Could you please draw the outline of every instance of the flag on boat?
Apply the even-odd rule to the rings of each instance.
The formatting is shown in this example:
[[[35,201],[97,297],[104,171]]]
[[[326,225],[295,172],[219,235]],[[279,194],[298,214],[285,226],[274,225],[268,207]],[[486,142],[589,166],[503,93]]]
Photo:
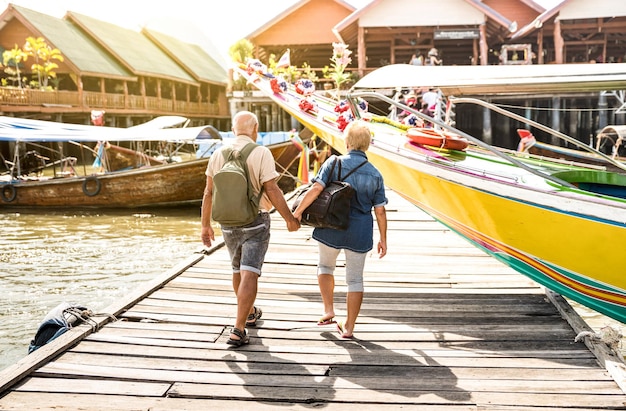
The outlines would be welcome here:
[[[299,185],[309,183],[309,149],[308,145],[304,143],[298,135],[294,133],[291,140],[294,145],[301,151],[299,163],[298,168],[298,179]]]
[[[286,51],[281,57],[277,63],[276,68],[287,68],[291,65],[290,62],[290,49],[287,49]]]
[[[309,184],[309,166],[310,168],[309,159],[309,147],[305,144],[304,150],[301,154],[298,170],[298,179],[304,184]]]
[[[99,169],[102,169],[104,166],[102,159],[104,158],[105,152],[104,153],[105,147],[105,142],[100,140],[97,144],[97,154],[92,165],[92,167]]]

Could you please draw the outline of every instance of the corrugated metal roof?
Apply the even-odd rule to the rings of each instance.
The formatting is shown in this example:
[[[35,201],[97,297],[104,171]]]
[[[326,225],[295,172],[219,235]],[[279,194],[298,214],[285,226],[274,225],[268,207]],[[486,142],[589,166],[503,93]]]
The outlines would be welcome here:
[[[90,17],[72,12],[68,12],[64,18],[73,22],[86,32],[103,47],[136,75],[147,76],[166,79],[198,85],[194,78],[189,74],[156,45],[141,33]]]
[[[193,75],[196,80],[200,81],[225,85],[228,81],[228,74],[224,68],[209,55],[198,45],[184,42],[168,35],[149,29],[145,28],[141,31],[145,36],[153,41],[167,53],[170,57],[174,59],[188,71]]]
[[[100,75],[104,77],[121,78],[136,82],[136,77],[122,66],[111,56],[103,52],[99,46],[70,22],[15,5],[11,5],[16,12],[43,36],[49,45],[60,50],[67,64],[73,66],[82,75]]]

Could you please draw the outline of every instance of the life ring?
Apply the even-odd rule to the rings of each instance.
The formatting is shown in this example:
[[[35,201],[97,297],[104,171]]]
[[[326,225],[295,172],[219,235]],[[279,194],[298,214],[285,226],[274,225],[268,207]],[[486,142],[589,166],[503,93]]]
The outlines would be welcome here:
[[[464,150],[468,147],[469,143],[466,139],[456,134],[436,130],[428,128],[411,127],[407,131],[407,135],[410,140],[415,143],[424,145],[453,150]]]
[[[0,197],[1,197],[3,201],[8,203],[14,201],[17,195],[17,190],[15,186],[11,184],[5,184],[0,191]]]
[[[86,177],[82,184],[82,189],[84,194],[90,197],[92,197],[98,195],[101,189],[101,181],[95,176],[88,176],[90,177]],[[91,181],[95,182],[95,188],[90,190],[88,186]]]

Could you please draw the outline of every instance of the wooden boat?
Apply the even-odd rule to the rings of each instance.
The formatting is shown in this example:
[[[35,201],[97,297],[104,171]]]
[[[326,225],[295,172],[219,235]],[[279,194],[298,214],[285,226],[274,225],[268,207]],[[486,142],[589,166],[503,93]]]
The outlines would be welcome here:
[[[13,161],[10,171],[0,177],[0,209],[32,207],[44,209],[63,208],[117,208],[166,207],[199,204],[202,198],[206,180],[205,173],[209,157],[203,157],[177,162],[167,163],[128,148],[107,144],[103,152],[108,154],[100,160],[103,169],[87,171],[87,166],[76,166],[76,158],[66,156],[50,163],[55,169],[52,175],[40,174],[48,165],[20,170]],[[198,141],[199,136],[206,143],[209,133],[206,127],[163,129],[144,126],[134,130],[108,127],[78,126],[44,122],[31,123],[27,120],[19,119],[20,127],[11,126],[17,121],[10,118],[5,124],[0,117],[0,141],[12,141],[16,148],[29,144],[42,148],[45,142],[73,141],[83,147],[86,142],[103,141],[104,137],[116,141],[175,141],[179,143]],[[299,156],[299,151],[289,140],[268,146],[277,160],[277,169],[284,178],[283,185],[291,183],[291,190],[295,185],[292,174],[294,165]],[[221,144],[220,140],[210,139],[216,144]],[[96,150],[88,149],[96,154]]]
[[[349,118],[360,118],[370,122],[373,138],[367,157],[383,173],[386,185],[487,253],[550,289],[622,322],[626,322],[626,280],[623,256],[614,248],[626,243],[626,173],[602,170],[582,164],[571,165],[545,159],[530,158],[495,148],[437,119],[412,111],[416,115],[442,129],[468,140],[471,144],[465,151],[443,150],[428,146],[417,146],[408,141],[405,126],[389,120],[386,116],[373,114],[376,108],[397,105],[406,111],[411,109],[396,102],[384,92],[416,84],[426,77],[402,77],[407,68],[403,66],[395,73],[392,66],[386,66],[364,77],[348,93],[344,102],[339,102],[319,93],[307,96],[298,93],[291,84],[284,92],[276,92],[271,88],[272,75],[241,67],[239,73],[336,150],[342,153],[346,151],[342,130]],[[602,86],[626,86],[626,76],[611,75],[597,80]],[[595,75],[585,76],[580,73],[570,80],[578,87],[595,79]],[[479,87],[502,87],[506,79],[501,79]],[[301,102],[306,98],[315,110],[301,110]],[[531,127],[546,127],[531,121]],[[347,106],[347,110],[338,115],[339,110]],[[495,106],[480,102],[490,109]],[[521,80],[514,83],[521,89]]]
[[[92,207],[105,208],[127,208],[173,206],[197,203],[202,198],[204,178],[208,158],[201,159],[96,175],[30,180],[0,184],[2,201],[0,208],[14,207],[67,208],[88,208]]]

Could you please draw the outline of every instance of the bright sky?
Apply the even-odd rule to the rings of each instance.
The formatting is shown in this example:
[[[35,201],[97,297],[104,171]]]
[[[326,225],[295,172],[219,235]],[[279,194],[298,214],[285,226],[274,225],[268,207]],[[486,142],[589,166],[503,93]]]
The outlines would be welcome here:
[[[0,0],[0,12],[5,10],[9,2],[56,17],[61,18],[69,11],[90,16],[124,27],[139,31],[143,27],[149,27],[187,42],[197,43],[210,51],[215,50],[227,60],[229,46],[238,40],[253,32],[278,14],[297,2],[297,0],[177,0],[171,1],[157,0]],[[561,0],[534,0],[539,4],[547,8],[557,5]],[[346,0],[346,2],[358,8],[370,3],[372,0]]]

